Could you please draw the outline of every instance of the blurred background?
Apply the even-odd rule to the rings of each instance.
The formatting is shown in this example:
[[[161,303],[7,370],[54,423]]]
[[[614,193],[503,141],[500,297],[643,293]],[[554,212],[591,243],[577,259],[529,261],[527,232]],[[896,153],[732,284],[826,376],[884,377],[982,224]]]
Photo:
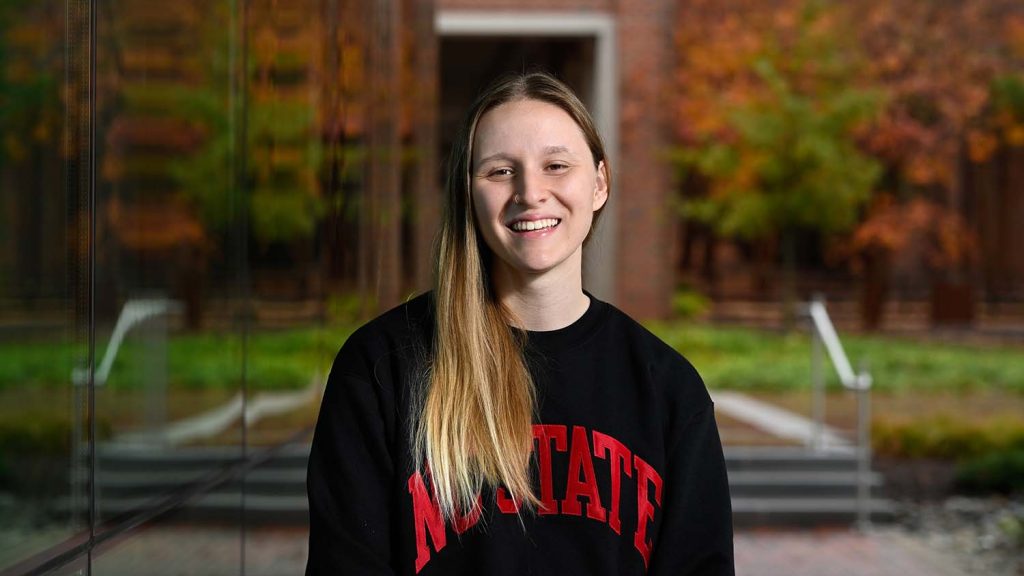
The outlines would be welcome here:
[[[498,73],[538,69],[553,71],[581,94],[606,138],[614,177],[613,196],[585,260],[586,285],[592,292],[640,319],[695,363],[713,393],[729,460],[737,525],[743,528],[861,527],[857,539],[882,526],[946,554],[966,573],[1024,574],[1024,16],[1024,6],[1013,0],[288,0],[109,0],[3,0],[0,4],[0,574],[280,574],[300,572],[305,560],[305,458],[327,371],[338,348],[361,322],[428,288],[448,148],[471,98]],[[737,540],[738,562],[752,562],[758,537]],[[755,573],[800,573],[760,561]]]

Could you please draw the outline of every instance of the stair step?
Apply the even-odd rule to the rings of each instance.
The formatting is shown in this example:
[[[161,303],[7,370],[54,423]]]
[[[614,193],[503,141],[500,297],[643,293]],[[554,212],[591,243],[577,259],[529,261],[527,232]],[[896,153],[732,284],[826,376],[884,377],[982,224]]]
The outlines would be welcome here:
[[[828,498],[732,498],[733,519],[737,526],[752,526],[781,525],[804,526],[832,524],[848,524],[856,519],[858,502],[856,498],[851,497],[845,498],[832,497]],[[874,498],[869,500],[870,520],[882,522],[892,521],[898,511],[898,506],[889,500]]]
[[[180,485],[201,479],[208,471],[199,473],[190,471],[149,471],[107,472],[101,471],[96,479],[101,485],[117,487],[136,484],[167,485]],[[249,471],[245,476],[246,485],[250,486],[261,483],[266,484],[281,484],[298,483],[305,484],[306,476],[306,467],[290,469],[266,469],[258,467]]]
[[[813,451],[800,447],[761,447],[759,448],[725,448],[725,458],[727,467],[730,473],[748,470],[767,471],[765,470],[814,471],[824,472],[831,471],[844,471],[850,473],[856,472],[858,462],[854,450],[843,450]]]
[[[100,448],[97,452],[97,468],[102,471],[125,470],[149,471],[156,470],[189,470],[210,471],[245,460],[239,447],[197,447],[166,449],[146,447],[108,445]],[[260,464],[260,468],[306,468],[309,455],[309,446],[289,446],[279,450],[265,462]]]
[[[748,471],[730,472],[729,477],[730,490],[733,497],[828,497],[835,496],[842,497],[857,493],[857,476],[847,471],[838,472],[832,471]],[[873,472],[869,475],[868,480],[872,493],[880,494],[884,478],[879,474]]]
[[[773,446],[769,447],[727,447],[725,451],[735,523],[742,526],[848,524],[856,519],[857,453],[853,448],[812,451],[802,447]],[[104,516],[136,510],[152,505],[164,496],[240,460],[242,452],[237,448],[192,448],[168,450],[125,446],[102,446],[98,454],[98,486],[101,496],[98,503]],[[300,445],[282,449],[266,462],[248,472],[244,483],[247,523],[304,524],[308,519],[305,478],[310,446]],[[243,486],[238,480],[220,486],[175,512],[175,516],[195,520],[212,521],[238,519]],[[883,477],[874,471],[869,474],[872,518],[877,521],[891,520],[896,512],[896,505],[880,497]]]
[[[278,496],[245,494],[245,523],[304,525],[308,523],[308,504],[306,496]],[[173,519],[184,521],[222,521],[226,519],[241,518],[242,498],[240,493],[211,493],[186,503],[183,507],[173,512]],[[153,505],[155,500],[146,497],[128,498],[101,498],[97,504],[102,516],[106,517],[141,510]]]

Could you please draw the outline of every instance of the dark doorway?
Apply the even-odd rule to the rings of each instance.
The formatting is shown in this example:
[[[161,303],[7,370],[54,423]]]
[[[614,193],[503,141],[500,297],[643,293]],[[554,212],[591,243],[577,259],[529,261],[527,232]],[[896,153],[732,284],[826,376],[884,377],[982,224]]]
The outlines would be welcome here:
[[[495,78],[509,72],[543,70],[554,74],[574,89],[588,107],[593,107],[594,38],[462,37],[442,38],[440,54],[441,80],[439,130],[440,158],[447,160],[452,141],[459,124],[475,96]]]

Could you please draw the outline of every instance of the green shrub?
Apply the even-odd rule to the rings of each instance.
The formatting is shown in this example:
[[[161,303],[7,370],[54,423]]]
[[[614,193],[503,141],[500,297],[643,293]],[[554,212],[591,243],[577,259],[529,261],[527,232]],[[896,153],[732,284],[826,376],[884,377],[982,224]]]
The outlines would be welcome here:
[[[1013,449],[990,453],[979,457],[970,459],[958,465],[956,475],[956,483],[958,488],[964,491],[972,493],[997,493],[1008,494],[1020,492],[1024,492],[1024,447],[1018,447]]]
[[[357,292],[346,292],[329,295],[327,303],[328,316],[331,323],[335,325],[343,325],[358,324],[366,319],[366,311],[376,309],[377,305],[375,297],[371,295],[364,295]]]
[[[690,288],[682,288],[673,293],[671,304],[672,313],[676,318],[687,319],[698,317],[706,313],[710,306],[710,300],[701,293]]]
[[[948,416],[941,416],[901,422],[892,422],[885,420],[876,420],[872,425],[872,446],[877,455],[907,458],[932,458],[962,461],[1008,450],[1024,449],[1024,420],[997,419],[981,423],[961,421]]]
[[[17,455],[42,456],[55,456],[69,454],[71,441],[71,421],[50,415],[26,414],[18,418],[5,418],[0,424],[0,461],[4,456]],[[97,434],[100,440],[109,439],[112,435],[113,426],[107,419],[98,419],[97,424]]]

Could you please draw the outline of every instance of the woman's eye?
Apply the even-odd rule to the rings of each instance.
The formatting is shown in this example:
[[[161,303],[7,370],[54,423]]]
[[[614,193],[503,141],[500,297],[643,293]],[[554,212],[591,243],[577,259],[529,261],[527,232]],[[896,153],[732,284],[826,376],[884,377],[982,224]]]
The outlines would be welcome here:
[[[491,171],[489,175],[491,177],[506,177],[510,176],[514,173],[511,168],[498,168]]]
[[[568,165],[566,164],[556,162],[548,165],[548,170],[557,172],[562,171],[568,168]]]

